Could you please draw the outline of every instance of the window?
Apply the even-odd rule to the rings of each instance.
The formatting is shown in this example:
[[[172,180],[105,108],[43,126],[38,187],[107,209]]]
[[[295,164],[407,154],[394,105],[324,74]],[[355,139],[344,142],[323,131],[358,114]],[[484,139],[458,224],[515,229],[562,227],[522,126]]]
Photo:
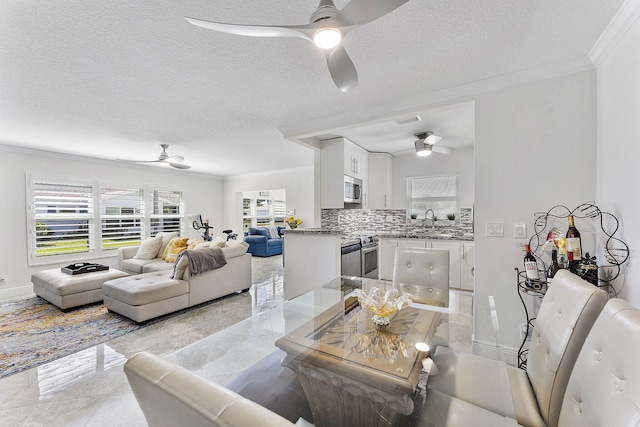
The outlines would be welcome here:
[[[29,266],[57,262],[76,261],[110,255],[118,248],[138,244],[147,236],[153,236],[162,231],[182,231],[184,211],[182,192],[177,190],[155,189],[148,189],[144,186],[132,186],[47,177],[31,176],[29,180],[27,198],[29,217]]]
[[[259,227],[271,225],[271,200],[267,199],[256,199],[256,226]]]
[[[33,224],[31,228],[30,251],[33,256],[43,258],[67,254],[89,253],[92,249],[92,241],[91,236],[93,232],[94,216],[93,208],[94,204],[93,188],[91,184],[52,183],[36,180],[31,182],[32,194],[32,203],[31,208]]]
[[[135,245],[140,243],[143,238],[143,211],[144,191],[142,188],[126,187],[115,185],[102,185],[100,189],[101,231],[101,248],[104,250],[116,250],[120,247]]]
[[[407,216],[414,215],[419,219],[424,219],[427,210],[432,209],[435,215],[441,219],[446,219],[447,215],[452,213],[457,215],[458,211],[458,175],[440,175],[438,176],[431,176],[411,177],[407,178],[408,207],[407,212]]]
[[[154,189],[149,192],[149,204],[151,213],[150,218],[150,235],[155,236],[159,232],[171,232],[176,231],[180,233],[181,229],[183,213],[183,209],[182,192],[178,191],[162,190]]]

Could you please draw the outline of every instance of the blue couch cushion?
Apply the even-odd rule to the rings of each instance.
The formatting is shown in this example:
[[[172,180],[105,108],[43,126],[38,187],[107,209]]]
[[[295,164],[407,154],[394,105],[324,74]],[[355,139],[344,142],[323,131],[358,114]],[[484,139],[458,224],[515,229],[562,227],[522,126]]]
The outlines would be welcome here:
[[[268,238],[269,238],[269,234],[268,231],[264,228],[256,228],[253,227],[249,228],[249,235],[262,235]]]

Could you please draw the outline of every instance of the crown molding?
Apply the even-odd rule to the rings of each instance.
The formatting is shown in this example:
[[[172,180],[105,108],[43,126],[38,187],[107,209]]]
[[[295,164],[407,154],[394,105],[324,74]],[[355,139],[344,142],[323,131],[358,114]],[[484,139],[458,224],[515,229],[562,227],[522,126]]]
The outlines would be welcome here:
[[[283,126],[278,129],[286,139],[303,143],[307,145],[315,145],[314,136],[333,132],[349,126],[366,124],[389,119],[399,116],[456,102],[468,101],[480,94],[510,87],[595,69],[592,61],[586,57],[577,59],[507,74],[435,91],[409,98],[367,106],[354,111],[319,118],[304,122]]]
[[[148,171],[154,170],[166,173],[197,176],[211,179],[222,180],[224,177],[217,175],[185,170],[162,169],[151,165],[129,163],[106,159],[52,151],[35,148],[11,145],[0,143],[0,151],[37,156],[76,161],[83,162],[88,162],[110,166],[115,166]]]
[[[590,51],[588,56],[593,64],[597,68],[640,17],[640,1],[636,0],[626,0]]]

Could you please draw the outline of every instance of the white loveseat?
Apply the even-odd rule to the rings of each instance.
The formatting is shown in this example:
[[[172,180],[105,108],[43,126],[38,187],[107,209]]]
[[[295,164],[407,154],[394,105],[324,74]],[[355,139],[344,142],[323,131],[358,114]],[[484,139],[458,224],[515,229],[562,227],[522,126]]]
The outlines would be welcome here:
[[[133,275],[105,282],[103,286],[104,303],[108,310],[116,312],[138,322],[142,322],[152,318],[196,305],[240,291],[248,290],[252,284],[251,269],[251,254],[246,253],[247,245],[243,242],[235,242],[230,246],[221,247],[226,259],[226,265],[193,276],[188,265],[183,269],[174,273],[174,263],[165,261],[160,258],[144,259],[136,259],[137,247],[120,248],[118,253],[119,269]]]

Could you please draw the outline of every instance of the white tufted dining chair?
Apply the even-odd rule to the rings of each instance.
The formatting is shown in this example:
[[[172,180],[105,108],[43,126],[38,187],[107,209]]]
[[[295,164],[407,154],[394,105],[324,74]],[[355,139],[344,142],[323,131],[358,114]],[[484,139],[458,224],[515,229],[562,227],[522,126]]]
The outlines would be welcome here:
[[[433,359],[440,373],[429,379],[428,386],[441,398],[447,395],[506,417],[516,419],[518,424],[529,427],[538,426],[557,427],[565,392],[575,362],[588,334],[607,301],[607,293],[566,270],[561,270],[556,275],[540,306],[531,340],[526,371],[507,365],[509,390],[505,390],[499,380],[499,362],[472,354],[450,350],[437,353]],[[502,397],[508,391],[513,399],[508,405]]]
[[[449,250],[396,247],[395,252],[393,278],[394,287],[404,293],[411,293],[415,302],[426,304],[448,307],[449,303]]]

